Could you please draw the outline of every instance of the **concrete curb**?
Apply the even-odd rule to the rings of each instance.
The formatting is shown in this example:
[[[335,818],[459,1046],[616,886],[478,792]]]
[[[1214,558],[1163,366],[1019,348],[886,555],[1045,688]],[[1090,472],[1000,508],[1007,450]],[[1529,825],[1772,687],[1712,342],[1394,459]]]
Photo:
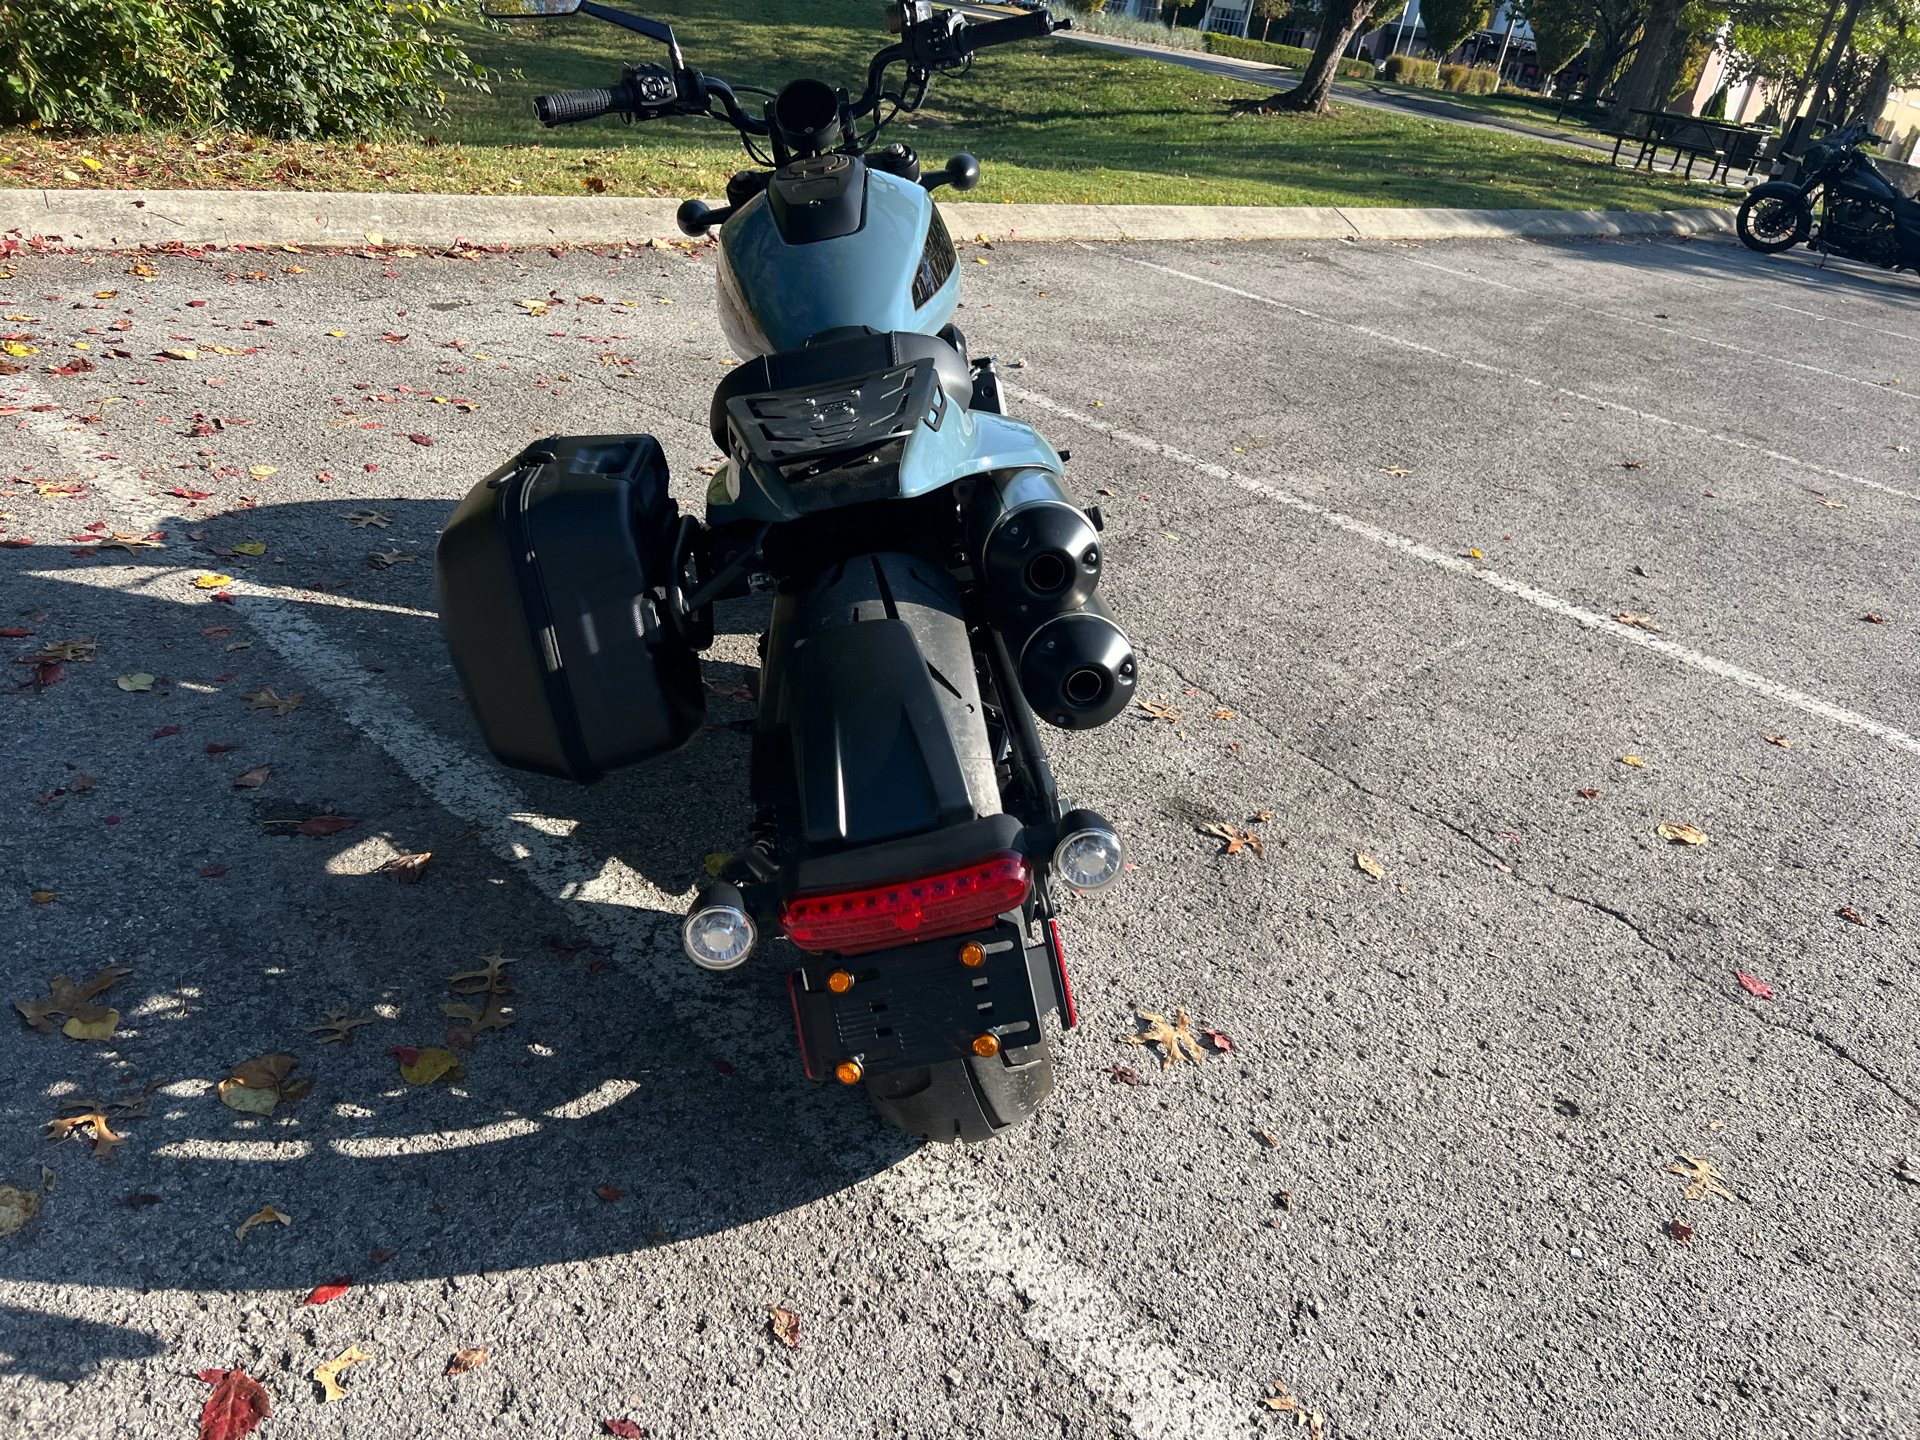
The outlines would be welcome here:
[[[133,249],[141,246],[294,244],[321,247],[492,245],[525,246],[615,244],[678,236],[674,199],[223,191],[0,190],[0,232],[77,249]],[[954,202],[940,207],[956,236],[1039,241],[1518,238],[1682,235],[1730,231],[1733,212],[1714,209],[1650,212],[1273,207],[992,204]]]

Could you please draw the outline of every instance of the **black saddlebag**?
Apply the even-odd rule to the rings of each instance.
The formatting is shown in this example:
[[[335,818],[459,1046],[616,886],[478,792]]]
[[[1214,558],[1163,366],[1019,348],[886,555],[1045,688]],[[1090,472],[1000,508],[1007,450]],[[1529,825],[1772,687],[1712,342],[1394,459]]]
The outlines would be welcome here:
[[[442,533],[434,563],[442,625],[490,751],[507,765],[586,783],[613,769],[664,754],[686,743],[704,723],[704,703],[697,655],[662,615],[678,518],[663,454],[651,435],[552,437],[534,444],[467,494]]]

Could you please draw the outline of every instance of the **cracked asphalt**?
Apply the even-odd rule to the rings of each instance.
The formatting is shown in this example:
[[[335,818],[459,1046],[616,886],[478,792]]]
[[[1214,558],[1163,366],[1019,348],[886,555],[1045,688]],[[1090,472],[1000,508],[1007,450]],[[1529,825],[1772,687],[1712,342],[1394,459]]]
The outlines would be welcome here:
[[[0,1180],[39,1197],[39,1213],[0,1243],[0,1422],[11,1435],[110,1439],[190,1434],[213,1368],[243,1366],[272,1396],[263,1436],[592,1435],[623,1419],[658,1437],[1287,1435],[1307,1412],[1333,1437],[1920,1434],[1920,901],[1920,698],[1916,692],[1920,286],[1714,242],[963,246],[964,329],[1105,516],[1105,598],[1141,653],[1144,695],[1179,713],[1047,738],[1065,792],[1116,820],[1138,869],[1063,923],[1083,1024],[1057,1046],[1058,1091],[1027,1130],[979,1150],[915,1150],[849,1092],[801,1077],[776,955],[729,978],[696,974],[678,953],[675,921],[709,854],[737,844],[746,818],[746,719],[759,609],[723,607],[708,731],[682,754],[581,790],[490,763],[439,644],[427,556],[455,499],[524,440],[555,432],[657,433],[686,504],[704,491],[706,400],[724,368],[705,249],[509,254],[13,256],[0,295],[22,369],[1,381],[0,618],[12,656],[91,638],[92,658],[8,667],[1,906],[7,1000],[119,964],[110,1041],[0,1025]],[[389,1049],[444,1044],[450,975],[509,955],[514,1023],[476,1039],[462,1079],[410,1087]],[[228,1068],[263,1051],[294,1055],[314,1092],[261,1118],[218,1103]],[[1178,1006],[1234,1048],[1166,1071],[1115,1037]],[[98,1100],[123,1141],[107,1161],[43,1128],[74,1101]],[[355,1344],[372,1354],[326,1403],[310,1372]],[[332,1010],[373,1017],[349,1046],[315,1043]],[[1264,852],[1220,853],[1210,822],[1252,830]],[[800,1315],[797,1350],[769,1333],[773,1306]],[[266,688],[301,703],[284,717],[245,702]],[[379,866],[430,850],[415,886]],[[234,1232],[269,1203],[292,1223]]]

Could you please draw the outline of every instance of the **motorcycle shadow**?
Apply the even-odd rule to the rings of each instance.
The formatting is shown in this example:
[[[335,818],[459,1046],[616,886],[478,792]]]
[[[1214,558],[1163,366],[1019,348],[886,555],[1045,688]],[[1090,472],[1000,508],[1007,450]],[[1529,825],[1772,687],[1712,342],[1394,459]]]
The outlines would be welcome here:
[[[6,697],[22,784],[48,793],[45,806],[28,805],[17,869],[58,877],[59,903],[16,906],[0,968],[6,998],[43,996],[49,975],[126,962],[134,972],[106,997],[125,1017],[111,1041],[91,1043],[0,1025],[0,1111],[20,1118],[0,1135],[0,1178],[59,1172],[37,1217],[0,1252],[0,1278],[63,1284],[212,1290],[310,1286],[340,1275],[399,1281],[588,1260],[742,1227],[824,1199],[900,1161],[916,1147],[877,1118],[863,1095],[803,1077],[778,953],[722,977],[695,971],[678,949],[678,916],[659,902],[691,888],[707,854],[737,845],[746,820],[746,736],[718,725],[679,753],[585,789],[501,770],[486,754],[441,645],[424,561],[369,567],[367,550],[427,552],[448,505],[391,501],[377,539],[342,522],[353,503],[278,506],[189,524],[219,546],[270,536],[265,557],[205,554],[169,535],[166,549],[85,559],[52,544],[0,551],[0,584],[35,636],[11,641],[11,654],[66,636],[95,636],[100,652],[45,689]],[[593,862],[627,867],[655,899],[549,897],[479,836],[406,769],[405,734],[448,748]],[[454,1050],[467,1076],[408,1085],[392,1046],[446,1046],[450,978],[491,952],[511,957],[513,1023]],[[265,1051],[294,1055],[314,1092],[263,1117],[228,1110],[214,1088],[234,1064]],[[111,1161],[41,1138],[64,1096],[129,1105]],[[272,587],[264,602],[300,619],[296,646],[246,608],[203,603],[189,577],[212,570]],[[239,693],[261,684],[307,697],[288,717],[248,712]],[[347,1044],[320,1045],[311,1029],[335,1010],[374,1018]],[[417,884],[395,883],[381,859],[430,849],[435,855]],[[357,821],[339,835],[308,836],[287,822],[332,809]],[[110,915],[138,916],[138,945],[103,944],[98,926]],[[720,623],[750,659],[754,601]],[[267,1205],[294,1220],[234,1237],[241,1222]],[[144,669],[159,676],[154,692],[123,693],[115,676]],[[233,776],[264,761],[274,773],[260,790],[234,789]],[[53,794],[79,766],[100,776],[91,792]],[[717,674],[750,685],[748,666],[722,660]]]

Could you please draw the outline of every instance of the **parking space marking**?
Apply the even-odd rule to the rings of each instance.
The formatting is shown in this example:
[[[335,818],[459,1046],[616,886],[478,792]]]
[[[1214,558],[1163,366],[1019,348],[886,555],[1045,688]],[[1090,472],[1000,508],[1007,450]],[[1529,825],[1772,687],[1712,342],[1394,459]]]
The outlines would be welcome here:
[[[1866,330],[1872,333],[1913,343],[1920,343],[1920,337],[1892,331],[1834,316],[1827,315],[1774,301],[1762,301],[1758,303],[1825,322]]]
[[[1531,377],[1503,367],[1455,355],[1435,347],[1316,312],[1267,296],[1131,256],[1115,255],[1111,258],[1179,278],[1323,323],[1359,333],[1379,342],[1419,353],[1463,367],[1564,396],[1765,457],[1819,475],[1887,493],[1908,500],[1920,500],[1920,495],[1882,482],[1835,470],[1752,442]],[[1088,243],[1080,247],[1099,254],[1109,253]]]
[[[1530,290],[1488,277],[1408,256],[1404,257],[1407,263],[1517,294],[1531,300],[1561,305],[1594,316],[1636,326],[1762,361],[1861,386],[1877,393],[1909,400],[1920,400],[1920,391],[1908,390],[1707,337],[1553,295]]]
[[[1161,456],[1215,480],[1225,482],[1433,566],[1470,579],[1617,640],[1662,655],[1692,669],[1715,676],[1825,720],[1867,734],[1911,755],[1920,756],[1920,738],[1874,719],[1700,651],[1626,625],[1521,581],[1237,472],[1180,449],[1089,416],[1037,392],[1003,381],[1002,388],[1010,395],[1132,447]]]

